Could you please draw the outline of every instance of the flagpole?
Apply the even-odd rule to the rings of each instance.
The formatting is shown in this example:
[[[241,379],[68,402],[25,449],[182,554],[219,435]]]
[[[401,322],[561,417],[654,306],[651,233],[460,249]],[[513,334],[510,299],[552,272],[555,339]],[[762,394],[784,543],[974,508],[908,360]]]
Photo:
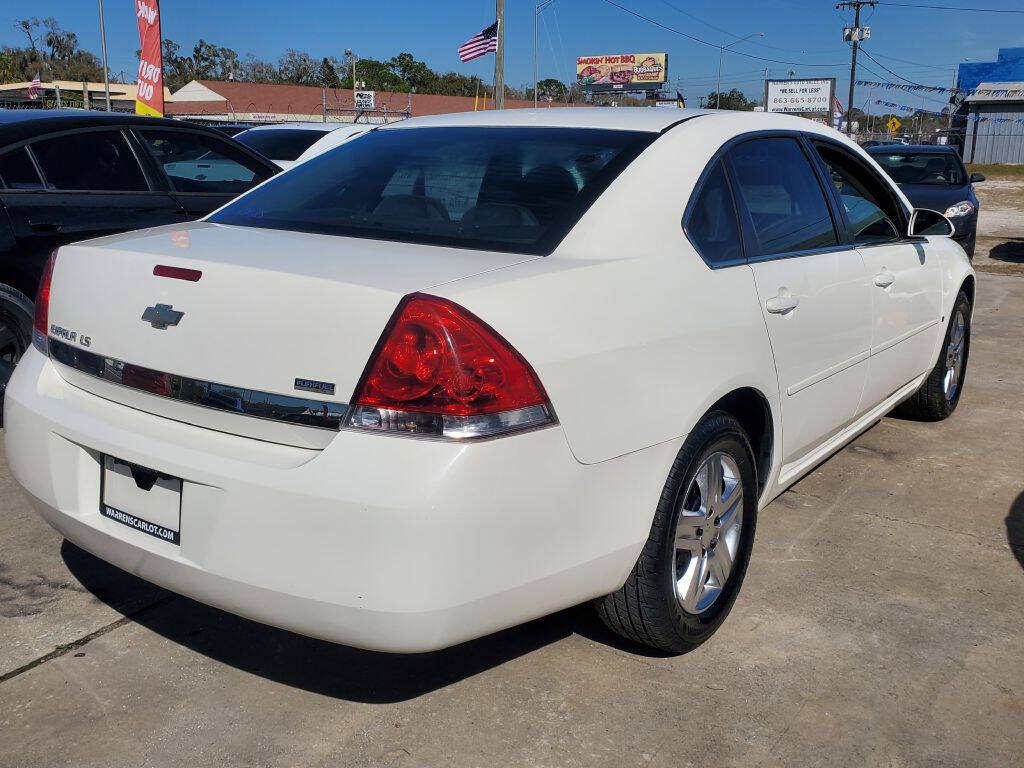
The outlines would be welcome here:
[[[494,95],[495,109],[504,109],[504,0],[496,0],[497,32],[497,43],[495,59],[494,78],[495,95]]]
[[[107,58],[107,50],[105,36],[105,28],[103,6],[103,0],[98,0],[101,41],[101,47],[106,106],[106,111],[111,112],[111,107],[109,81]]]

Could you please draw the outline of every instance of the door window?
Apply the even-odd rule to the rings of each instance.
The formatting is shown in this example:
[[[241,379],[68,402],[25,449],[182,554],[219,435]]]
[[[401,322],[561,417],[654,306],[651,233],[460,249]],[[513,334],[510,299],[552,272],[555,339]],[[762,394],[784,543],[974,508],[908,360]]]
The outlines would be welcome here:
[[[43,189],[43,184],[27,152],[24,147],[4,155],[0,156],[0,186],[10,190],[36,190]]]
[[[214,137],[185,131],[169,131],[141,130],[141,135],[166,173],[175,191],[226,194],[240,194],[270,176],[267,170],[237,149]]]
[[[731,150],[730,156],[734,171],[735,191],[747,209],[763,256],[786,254],[838,245],[838,238],[822,188],[814,171],[798,142],[791,137],[755,139],[744,142]]]
[[[726,264],[741,258],[740,236],[735,207],[722,162],[718,161],[705,179],[700,191],[691,208],[686,224],[686,232],[702,257],[711,265]]]
[[[149,190],[144,174],[124,135],[119,131],[89,131],[40,140],[33,143],[31,148],[49,189],[73,191],[97,191],[116,192]]]
[[[891,193],[887,192],[883,181],[875,177],[862,165],[842,150],[825,144],[817,144],[816,149],[825,165],[844,209],[851,236],[857,245],[864,245],[893,242],[899,239],[901,228],[898,224],[901,219]]]

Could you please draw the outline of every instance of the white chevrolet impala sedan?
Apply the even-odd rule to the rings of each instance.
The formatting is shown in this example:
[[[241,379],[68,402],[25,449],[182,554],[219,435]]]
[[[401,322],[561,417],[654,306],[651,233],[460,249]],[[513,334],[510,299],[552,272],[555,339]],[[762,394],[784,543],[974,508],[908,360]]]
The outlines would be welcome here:
[[[758,512],[787,487],[894,407],[930,421],[949,417],[961,396],[968,357],[976,279],[942,215],[915,209],[867,154],[830,128],[782,115],[655,109],[543,109],[488,112],[415,119],[374,129],[259,186],[198,223],[147,230],[63,247],[53,254],[36,303],[34,344],[9,381],[4,412],[7,461],[39,513],[67,539],[131,573],[214,606],[289,630],[366,648],[407,653],[444,647],[589,600],[614,632],[667,651],[687,651],[717,631],[735,601],[751,556]]]

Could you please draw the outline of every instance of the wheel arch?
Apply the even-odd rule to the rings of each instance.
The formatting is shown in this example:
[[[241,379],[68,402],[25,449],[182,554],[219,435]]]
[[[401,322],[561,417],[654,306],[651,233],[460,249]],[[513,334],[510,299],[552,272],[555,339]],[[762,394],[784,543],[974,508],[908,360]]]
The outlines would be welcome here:
[[[759,495],[764,491],[771,473],[775,444],[775,428],[771,406],[767,397],[760,390],[748,386],[734,389],[717,400],[704,415],[716,411],[726,411],[740,422],[749,439],[754,456]]]
[[[960,288],[967,296],[968,300],[972,308],[972,312],[975,304],[975,297],[976,279],[974,274],[968,274],[961,284]]]

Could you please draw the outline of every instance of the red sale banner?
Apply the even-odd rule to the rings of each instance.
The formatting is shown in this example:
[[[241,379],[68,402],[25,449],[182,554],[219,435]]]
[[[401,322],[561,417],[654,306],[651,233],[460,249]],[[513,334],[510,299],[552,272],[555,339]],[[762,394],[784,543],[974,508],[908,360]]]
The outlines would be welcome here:
[[[135,0],[141,48],[137,85],[136,114],[155,116],[164,116],[164,102],[163,95],[161,39],[158,0]]]

